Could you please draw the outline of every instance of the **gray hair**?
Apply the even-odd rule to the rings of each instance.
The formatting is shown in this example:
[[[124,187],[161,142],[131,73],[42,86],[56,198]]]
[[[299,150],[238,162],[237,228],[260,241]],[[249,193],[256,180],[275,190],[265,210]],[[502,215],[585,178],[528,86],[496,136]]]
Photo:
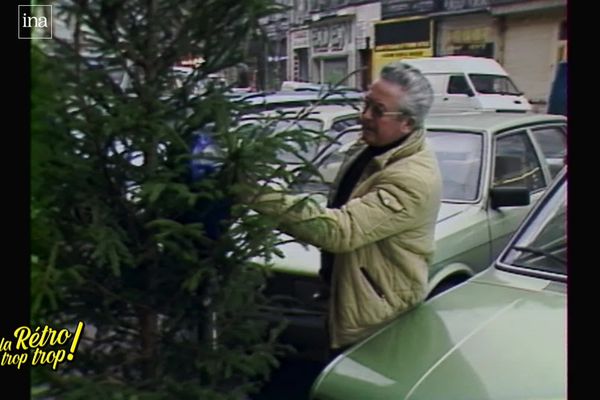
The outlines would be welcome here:
[[[406,95],[403,104],[399,104],[399,109],[410,113],[414,120],[417,127],[423,126],[424,120],[431,107],[433,100],[433,90],[427,78],[417,69],[401,61],[397,61],[384,66],[380,73],[380,78],[384,80],[398,85],[402,87]]]

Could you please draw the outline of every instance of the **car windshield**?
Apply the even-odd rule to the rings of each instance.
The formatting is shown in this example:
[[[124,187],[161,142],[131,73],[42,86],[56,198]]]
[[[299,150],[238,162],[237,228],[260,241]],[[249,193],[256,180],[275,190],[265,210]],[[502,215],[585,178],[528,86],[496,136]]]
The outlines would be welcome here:
[[[514,241],[504,255],[500,262],[504,265],[552,273],[566,276],[566,240],[567,183],[565,178],[563,183],[540,205],[535,215]]]
[[[468,74],[477,92],[484,94],[518,95],[522,94],[516,87],[509,77],[499,75],[477,74]]]
[[[475,201],[478,197],[482,163],[483,139],[482,134],[453,131],[437,131],[429,130],[426,139],[430,148],[434,151],[438,160],[443,182],[443,188],[442,199],[452,201]]]

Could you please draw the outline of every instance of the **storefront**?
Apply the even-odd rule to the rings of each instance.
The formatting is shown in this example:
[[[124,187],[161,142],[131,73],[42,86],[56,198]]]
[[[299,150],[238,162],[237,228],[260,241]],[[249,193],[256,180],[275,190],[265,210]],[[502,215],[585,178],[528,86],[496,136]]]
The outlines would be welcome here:
[[[290,55],[290,64],[289,62],[290,71],[288,71],[288,79],[293,81],[308,82],[309,80],[309,30],[306,28],[303,28],[295,30],[289,32],[289,38],[288,42],[291,47],[288,52]]]
[[[342,8],[325,10],[321,12],[312,14],[312,22],[309,28],[309,40],[310,44],[309,55],[309,74],[311,82],[330,83],[365,89],[370,82],[371,56],[371,51],[374,41],[373,22],[381,19],[381,4],[378,2],[365,4],[352,5]]]
[[[312,63],[311,82],[351,85],[355,84],[355,77],[348,77],[350,73],[356,68],[355,46],[351,19],[336,19],[338,18],[311,25],[310,35]]]
[[[519,88],[524,91],[525,95],[539,110],[544,111],[552,82],[559,62],[567,60],[566,11],[566,0],[542,0],[534,2],[509,2],[505,1],[500,5],[492,7],[492,13],[503,25],[503,34],[500,39],[503,49],[500,60]]]
[[[442,56],[453,55],[464,55],[480,57],[492,58],[496,57],[497,26],[494,20],[489,14],[480,14],[456,17],[448,17],[438,22],[438,35],[436,55]]]
[[[436,56],[463,55],[491,58],[497,58],[498,24],[489,12],[490,0],[444,0],[433,16],[436,20],[437,33],[436,38]]]
[[[408,58],[429,57],[433,56],[433,23],[431,19],[426,17],[407,17],[382,21],[375,24],[375,45],[373,57],[372,80],[377,79],[380,71],[386,64]]]

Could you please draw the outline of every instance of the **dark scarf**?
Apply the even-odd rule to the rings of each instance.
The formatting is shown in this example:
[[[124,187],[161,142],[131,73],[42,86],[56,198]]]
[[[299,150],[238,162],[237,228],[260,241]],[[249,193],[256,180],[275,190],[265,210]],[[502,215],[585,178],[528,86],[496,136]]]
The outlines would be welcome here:
[[[370,146],[363,150],[348,169],[341,180],[335,197],[329,207],[332,208],[340,208],[349,201],[350,196],[368,163],[375,157],[384,153],[402,144],[408,136],[406,136],[392,143],[382,147],[376,147]]]

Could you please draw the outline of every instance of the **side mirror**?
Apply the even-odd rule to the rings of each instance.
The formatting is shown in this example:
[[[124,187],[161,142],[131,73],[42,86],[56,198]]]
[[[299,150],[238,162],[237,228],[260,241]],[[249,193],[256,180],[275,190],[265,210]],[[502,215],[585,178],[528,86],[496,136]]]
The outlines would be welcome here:
[[[529,189],[524,187],[495,187],[490,190],[491,208],[496,209],[503,207],[528,206],[531,203]]]
[[[470,97],[474,97],[475,95],[475,94],[471,88],[468,88],[466,91],[467,96]]]

